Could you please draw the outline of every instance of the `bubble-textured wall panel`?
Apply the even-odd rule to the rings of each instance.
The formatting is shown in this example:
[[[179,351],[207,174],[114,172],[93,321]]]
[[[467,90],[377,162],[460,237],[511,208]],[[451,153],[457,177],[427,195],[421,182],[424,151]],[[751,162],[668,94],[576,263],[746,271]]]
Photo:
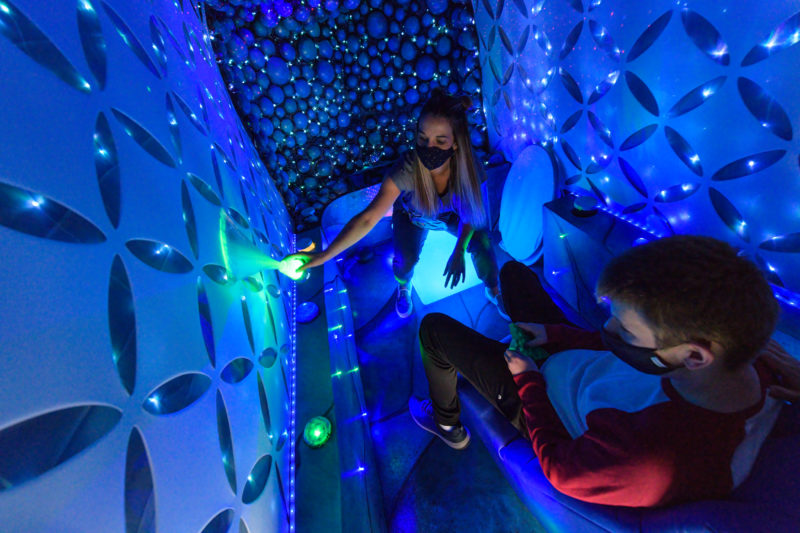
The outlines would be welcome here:
[[[0,269],[0,507],[3,531],[61,531],[134,532],[174,532],[227,531],[230,526],[254,533],[288,530],[293,489],[291,455],[290,366],[291,287],[289,280],[266,271],[239,280],[231,271],[238,258],[224,247],[220,221],[229,217],[252,254],[277,260],[292,248],[291,220],[278,191],[239,120],[221,77],[199,7],[188,0],[156,2],[0,0],[0,65],[4,110],[0,130],[0,233],[3,253]],[[277,354],[267,366],[262,354]]]
[[[512,161],[531,143],[543,144],[557,157],[561,167],[561,187],[594,196],[607,207],[651,228],[656,234],[691,233],[711,235],[731,243],[762,267],[784,302],[800,306],[800,250],[798,234],[800,195],[800,100],[795,96],[800,79],[800,6],[792,0],[780,0],[767,3],[751,1],[636,2],[620,0],[520,0],[495,2],[473,1],[479,36],[483,91],[490,140]]]
[[[317,225],[323,207],[336,197],[364,185],[349,179],[354,172],[396,159],[400,150],[412,144],[418,112],[433,87],[471,95],[476,105],[471,115],[472,141],[481,154],[487,153],[485,127],[480,105],[480,75],[477,69],[477,40],[471,6],[464,0],[446,2],[438,0],[358,1],[351,0],[239,1],[209,0],[209,17],[220,67],[237,108],[278,185],[295,220],[297,231]]]

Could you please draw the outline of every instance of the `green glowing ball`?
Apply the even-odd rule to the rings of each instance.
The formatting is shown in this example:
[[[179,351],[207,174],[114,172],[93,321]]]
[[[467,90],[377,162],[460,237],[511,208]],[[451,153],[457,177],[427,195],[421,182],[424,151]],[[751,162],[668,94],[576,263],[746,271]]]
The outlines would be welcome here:
[[[300,280],[305,274],[305,272],[298,272],[297,269],[304,265],[306,261],[299,258],[285,258],[280,263],[278,271],[280,272],[293,280]]]
[[[305,427],[303,435],[305,443],[312,448],[318,448],[324,445],[329,440],[332,430],[331,422],[325,416],[316,416],[308,421]]]

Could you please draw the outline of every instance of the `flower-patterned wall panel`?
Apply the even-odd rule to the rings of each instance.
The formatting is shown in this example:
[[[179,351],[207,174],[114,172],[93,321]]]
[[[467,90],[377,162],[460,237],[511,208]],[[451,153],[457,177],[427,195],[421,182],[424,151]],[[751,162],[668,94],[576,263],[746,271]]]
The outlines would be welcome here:
[[[711,235],[731,243],[763,268],[785,301],[800,303],[800,128],[800,68],[800,6],[795,0],[739,1],[509,0],[474,0],[484,99],[491,146],[497,146],[511,162],[530,143],[546,144],[561,162],[561,187],[596,197],[602,204],[650,227],[656,234],[691,233]]]
[[[0,0],[0,71],[3,108],[0,124],[0,429],[0,513],[3,531],[172,532],[287,531],[291,506],[290,423],[291,287],[273,271],[239,277],[226,244],[236,241],[276,258],[290,251],[292,239],[287,211],[240,123],[222,83],[199,11],[188,0],[168,2]]]

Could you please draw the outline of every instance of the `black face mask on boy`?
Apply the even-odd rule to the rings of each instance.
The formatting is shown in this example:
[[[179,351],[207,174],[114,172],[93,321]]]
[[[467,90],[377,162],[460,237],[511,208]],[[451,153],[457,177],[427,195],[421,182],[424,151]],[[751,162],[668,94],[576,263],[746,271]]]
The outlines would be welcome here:
[[[632,345],[626,342],[616,335],[603,328],[601,330],[602,341],[609,350],[620,359],[637,370],[644,373],[654,375],[661,375],[682,367],[684,365],[676,365],[666,362],[656,354],[656,349],[652,348],[645,348]]]
[[[455,151],[453,147],[446,150],[433,146],[418,146],[416,148],[417,155],[424,166],[429,170],[433,170],[440,167],[453,155]]]

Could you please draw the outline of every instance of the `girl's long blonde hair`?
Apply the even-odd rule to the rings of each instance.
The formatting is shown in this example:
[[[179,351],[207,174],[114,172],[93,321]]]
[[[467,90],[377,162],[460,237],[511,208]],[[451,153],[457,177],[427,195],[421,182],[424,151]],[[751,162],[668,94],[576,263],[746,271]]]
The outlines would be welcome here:
[[[418,124],[425,116],[435,116],[447,119],[452,129],[455,143],[457,147],[454,154],[450,159],[450,171],[451,205],[446,207],[452,207],[462,222],[471,224],[475,228],[484,228],[488,222],[481,195],[482,170],[475,157],[470,140],[466,111],[472,104],[470,97],[456,98],[438,89],[434,89],[433,93],[421,110]],[[414,203],[416,208],[426,216],[434,217],[438,211],[438,197],[433,178],[429,170],[415,156],[414,169]]]

